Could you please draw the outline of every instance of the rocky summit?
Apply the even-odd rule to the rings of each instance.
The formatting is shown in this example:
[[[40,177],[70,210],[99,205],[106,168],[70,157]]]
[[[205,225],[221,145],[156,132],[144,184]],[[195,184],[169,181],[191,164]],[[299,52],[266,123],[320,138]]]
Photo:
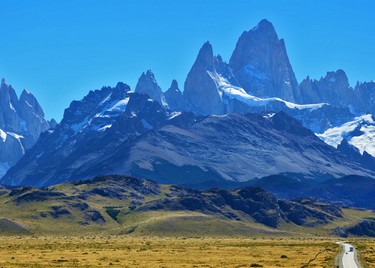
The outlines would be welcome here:
[[[225,111],[222,102],[222,98],[217,90],[217,86],[211,76],[216,73],[215,63],[212,46],[208,41],[202,47],[199,52],[195,62],[187,76],[184,87],[184,96],[191,105],[192,111],[198,114],[223,114]]]
[[[0,142],[0,177],[2,177],[10,167],[14,165],[24,154],[26,150],[31,148],[36,142],[42,132],[50,128],[49,122],[45,119],[43,110],[34,96],[25,89],[22,93],[19,100],[16,93],[12,86],[7,84],[3,78],[0,85],[0,136],[2,140]]]
[[[160,87],[157,83],[154,75],[150,69],[146,73],[142,73],[142,74],[139,79],[137,84],[135,90],[136,93],[145,94],[151,97],[152,99],[157,101],[163,105],[167,105],[164,95]]]
[[[165,93],[165,99],[167,103],[169,108],[173,111],[184,111],[189,109],[189,106],[186,100],[185,100],[176,80],[173,80],[170,87]]]
[[[287,101],[298,102],[301,98],[297,81],[287,55],[284,39],[279,39],[273,26],[268,20],[261,20],[258,25],[249,31],[243,33],[237,42],[236,47],[229,61],[231,67],[239,83],[249,94],[261,97],[279,97]]]

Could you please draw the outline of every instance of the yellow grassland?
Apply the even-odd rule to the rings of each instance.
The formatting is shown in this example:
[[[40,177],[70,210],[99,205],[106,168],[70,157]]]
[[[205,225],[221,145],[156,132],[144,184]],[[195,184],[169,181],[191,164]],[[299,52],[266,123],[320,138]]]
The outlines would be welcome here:
[[[357,249],[359,253],[359,260],[363,268],[370,268],[375,267],[375,240],[373,239],[361,239],[353,243]]]
[[[272,239],[266,238],[210,238],[206,237],[184,238],[115,236],[55,237],[51,236],[41,237],[22,236],[16,237],[0,237],[0,267],[177,267],[267,267],[271,268],[282,267],[306,267],[307,262],[311,261],[308,267],[334,267],[334,257],[339,253],[339,247],[331,239],[283,238]]]

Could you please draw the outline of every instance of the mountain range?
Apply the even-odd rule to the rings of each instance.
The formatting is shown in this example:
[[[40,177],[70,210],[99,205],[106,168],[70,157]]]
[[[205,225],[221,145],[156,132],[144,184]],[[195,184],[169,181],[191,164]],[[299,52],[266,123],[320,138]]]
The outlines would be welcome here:
[[[20,158],[24,155],[26,150],[31,148],[39,138],[40,134],[56,124],[55,120],[47,121],[45,118],[43,110],[34,96],[24,88],[19,98],[18,97],[14,89],[2,79],[0,86],[0,135],[1,139],[0,144],[0,178],[4,175],[11,166],[15,165]]]
[[[288,57],[285,42],[278,37],[272,23],[263,19],[256,27],[241,34],[228,64],[218,55],[214,55],[212,45],[208,42],[204,43],[184,83],[184,91],[180,90],[177,81],[173,80],[169,89],[163,92],[151,70],[143,72],[133,92],[128,85],[120,82],[115,86],[89,92],[82,100],[72,102],[66,110],[60,123],[56,125],[45,121],[43,112],[35,98],[27,99],[28,114],[37,115],[44,123],[33,132],[35,139],[30,142],[24,155],[12,162],[12,166],[1,180],[2,184],[44,186],[82,179],[88,179],[97,175],[124,174],[153,179],[159,182],[192,185],[220,185],[228,182],[242,183],[276,175],[280,175],[310,183],[318,183],[351,175],[358,180],[375,177],[375,162],[372,141],[374,124],[372,115],[374,107],[375,82],[358,83],[353,89],[349,84],[344,71],[329,72],[318,81],[307,78],[298,84]],[[29,133],[21,132],[23,121],[19,119],[17,131],[26,138]],[[30,95],[22,93],[19,103]],[[10,87],[3,83],[4,91]],[[11,132],[4,125],[5,133]],[[18,108],[19,115],[24,113]]]

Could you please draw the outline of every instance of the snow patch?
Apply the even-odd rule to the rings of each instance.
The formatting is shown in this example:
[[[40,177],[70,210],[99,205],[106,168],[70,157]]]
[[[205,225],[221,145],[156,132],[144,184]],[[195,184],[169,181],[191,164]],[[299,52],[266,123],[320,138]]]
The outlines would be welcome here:
[[[375,157],[375,123],[373,118],[371,114],[368,114],[357,117],[352,121],[346,123],[340,126],[332,128],[327,130],[321,134],[315,134],[326,143],[336,148],[337,148],[344,138],[349,142],[348,143],[354,146],[359,149],[359,150],[362,155],[365,151]]]
[[[143,127],[150,130],[153,129],[153,126],[148,123],[145,119],[141,119],[141,121],[143,125]]]
[[[16,111],[14,107],[10,101],[9,102],[10,109],[14,111],[15,113]]]
[[[263,118],[269,119],[273,117],[276,113],[271,113],[264,115]]]
[[[130,118],[137,117],[137,114],[133,111],[132,110],[130,117]]]
[[[79,123],[75,124],[73,124],[69,127],[76,133],[79,132],[88,122],[88,118],[86,117],[84,120]]]
[[[31,104],[30,104],[26,101],[24,102],[31,108],[33,108]]]
[[[227,115],[229,114],[217,115],[213,114],[215,115],[211,115],[211,117],[222,118],[229,116]]]
[[[115,112],[113,111],[119,112],[117,111],[121,112],[125,111],[130,98],[128,97],[115,103],[112,107],[107,110],[109,112]]]
[[[108,129],[112,127],[112,124],[107,124],[109,125],[106,125],[98,129],[98,131],[106,131],[104,130]]]
[[[181,112],[172,112],[170,117],[167,119],[170,120],[179,116],[183,113]]]
[[[262,98],[256,97],[247,93],[243,88],[231,85],[228,81],[217,73],[213,72],[207,71],[210,76],[213,80],[220,93],[221,91],[220,97],[223,93],[230,98],[232,98],[249,105],[250,106],[260,107],[265,106],[271,102],[281,102],[285,104],[288,108],[293,109],[297,109],[301,110],[304,109],[315,110],[327,104],[326,103],[310,104],[297,104],[286,101],[280,98],[275,97],[269,98]]]
[[[99,118],[97,117],[106,118],[112,117],[107,113],[116,113],[116,115],[126,110],[126,107],[129,101],[129,97],[126,98],[121,100],[116,100],[111,103],[110,104],[105,106],[101,111],[94,116],[94,118]]]
[[[112,93],[111,93],[103,99],[98,105],[99,106],[103,105],[104,103],[108,101],[111,97]]]
[[[15,138],[15,139],[19,140],[25,137],[22,137],[24,136],[15,133],[9,132],[5,133],[7,134]]]
[[[7,138],[7,136],[6,132],[4,132],[1,128],[0,131],[0,136],[3,142],[5,142]]]

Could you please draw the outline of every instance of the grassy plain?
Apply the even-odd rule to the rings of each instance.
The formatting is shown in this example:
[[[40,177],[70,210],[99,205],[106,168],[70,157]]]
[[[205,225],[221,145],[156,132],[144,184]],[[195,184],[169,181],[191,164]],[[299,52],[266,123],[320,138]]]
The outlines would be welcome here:
[[[356,247],[359,253],[359,260],[363,268],[368,268],[375,267],[375,241],[374,239],[370,239],[366,240],[361,239],[353,243]]]
[[[42,237],[21,236],[17,237],[0,237],[0,267],[178,267],[267,267],[271,268],[282,267],[307,267],[306,264],[310,261],[309,267],[333,267],[335,255],[339,253],[339,248],[332,240],[280,238],[276,239],[246,238],[186,238],[134,237],[130,236],[74,237],[54,237],[50,236]]]

